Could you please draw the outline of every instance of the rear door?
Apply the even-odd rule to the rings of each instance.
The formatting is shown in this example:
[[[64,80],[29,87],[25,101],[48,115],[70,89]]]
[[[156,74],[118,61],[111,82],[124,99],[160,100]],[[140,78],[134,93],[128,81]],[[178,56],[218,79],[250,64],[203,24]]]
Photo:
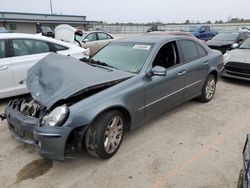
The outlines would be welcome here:
[[[4,98],[6,97],[13,96],[15,92],[14,84],[12,75],[11,70],[10,62],[9,51],[8,46],[9,48],[8,41],[9,40],[6,40],[0,39],[0,98]]]
[[[206,51],[205,50],[202,46],[194,41],[190,40],[179,40],[178,43],[179,47],[181,50],[181,62],[183,63],[183,67],[185,71],[185,89],[184,96],[185,100],[189,100],[200,95],[202,90],[203,84],[208,74],[209,70],[209,58]]]
[[[47,42],[39,40],[33,39],[12,39],[12,43],[13,53],[11,59],[11,66],[13,77],[14,82],[14,86],[16,90],[16,94],[23,94],[28,92],[27,88],[26,87],[26,76],[28,69],[44,57],[49,54],[50,50],[49,44]]]

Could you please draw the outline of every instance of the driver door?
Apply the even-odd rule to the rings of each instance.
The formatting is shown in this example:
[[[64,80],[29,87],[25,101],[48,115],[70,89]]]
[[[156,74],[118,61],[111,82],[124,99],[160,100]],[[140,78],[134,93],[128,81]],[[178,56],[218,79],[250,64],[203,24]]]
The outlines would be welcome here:
[[[184,101],[184,92],[185,82],[184,77],[185,71],[182,64],[180,64],[179,57],[178,49],[176,43],[177,42],[171,42],[162,46],[157,55],[153,63],[152,67],[157,66],[161,66],[165,68],[167,72],[165,76],[153,76],[149,77],[145,82],[145,107],[144,105],[145,113],[145,120],[147,121],[158,115],[163,113]]]

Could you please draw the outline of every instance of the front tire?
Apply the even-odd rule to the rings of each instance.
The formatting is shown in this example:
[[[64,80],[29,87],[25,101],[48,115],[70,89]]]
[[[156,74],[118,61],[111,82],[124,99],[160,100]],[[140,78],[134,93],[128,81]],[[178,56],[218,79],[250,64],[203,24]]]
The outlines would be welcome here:
[[[105,159],[108,159],[112,157],[118,150],[122,142],[124,132],[125,124],[125,120],[124,116],[120,111],[116,110],[113,110],[105,112],[98,117],[88,129],[86,133],[85,140],[85,147],[88,153],[93,156]]]
[[[202,90],[202,94],[198,97],[198,100],[203,103],[206,103],[210,101],[213,97],[215,93],[216,87],[216,80],[215,76],[210,74],[207,78],[205,82]]]

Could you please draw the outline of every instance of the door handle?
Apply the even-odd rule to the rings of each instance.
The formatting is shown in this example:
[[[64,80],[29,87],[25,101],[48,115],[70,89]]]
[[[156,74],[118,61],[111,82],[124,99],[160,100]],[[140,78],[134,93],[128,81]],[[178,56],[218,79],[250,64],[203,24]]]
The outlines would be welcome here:
[[[4,67],[0,67],[0,70],[7,70],[8,68],[8,66],[2,66]]]
[[[179,71],[178,76],[180,76],[186,74],[186,71],[185,70],[180,72]]]
[[[209,62],[205,62],[204,65],[204,66],[209,64]]]

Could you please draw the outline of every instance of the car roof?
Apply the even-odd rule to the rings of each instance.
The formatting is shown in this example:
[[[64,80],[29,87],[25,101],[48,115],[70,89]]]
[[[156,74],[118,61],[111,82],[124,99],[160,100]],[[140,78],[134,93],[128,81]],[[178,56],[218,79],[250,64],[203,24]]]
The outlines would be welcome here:
[[[190,36],[194,37],[191,33],[179,31],[152,31],[154,32],[150,32],[145,35],[177,35]]]
[[[105,33],[111,35],[110,33],[104,31],[98,30],[94,31],[82,31],[82,33],[87,34],[100,32],[101,33]]]
[[[138,36],[127,38],[118,39],[113,42],[127,42],[144,43],[161,43],[167,41],[169,41],[175,39],[190,39],[188,40],[192,39],[191,37],[178,35],[141,35],[143,36]]]
[[[79,46],[76,46],[70,43],[66,42],[65,42],[51,38],[37,34],[32,34],[16,33],[1,33],[0,35],[0,39],[14,39],[23,38],[32,39],[43,40],[49,42],[54,43],[65,46],[71,48],[76,48]]]

